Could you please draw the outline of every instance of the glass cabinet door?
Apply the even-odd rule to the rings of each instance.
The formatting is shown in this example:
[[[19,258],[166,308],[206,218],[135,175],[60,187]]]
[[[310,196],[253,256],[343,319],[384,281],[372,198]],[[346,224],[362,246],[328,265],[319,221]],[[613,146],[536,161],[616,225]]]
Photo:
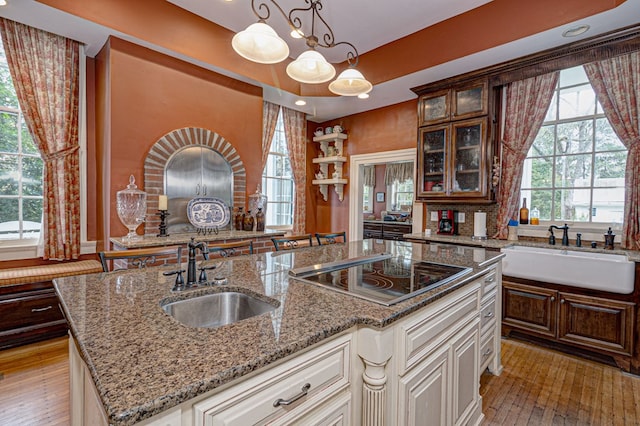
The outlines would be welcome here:
[[[439,194],[445,195],[447,187],[446,174],[448,157],[445,152],[448,148],[448,143],[450,128],[449,124],[448,125],[433,126],[420,129],[420,139],[418,173],[422,176],[416,186],[416,191],[418,196],[422,195],[435,196]]]
[[[485,154],[482,141],[485,139],[486,125],[486,118],[457,122],[452,125],[452,173],[453,178],[451,192],[463,196],[476,195],[483,192],[485,175]]]

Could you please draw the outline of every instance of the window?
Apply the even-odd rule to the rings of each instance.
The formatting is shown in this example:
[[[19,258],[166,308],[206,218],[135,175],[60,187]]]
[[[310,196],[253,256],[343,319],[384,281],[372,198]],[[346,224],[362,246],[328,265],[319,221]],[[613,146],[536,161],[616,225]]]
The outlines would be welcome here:
[[[413,184],[413,179],[408,179],[403,182],[396,181],[391,185],[389,186],[388,193],[391,194],[389,198],[388,205],[391,211],[408,211],[413,204],[414,189]]]
[[[525,160],[523,177],[521,184],[522,197],[528,199],[528,208],[538,208],[541,220],[605,223],[623,223],[625,172],[627,151],[614,132],[604,114],[582,66],[561,71],[558,85],[543,124]]]
[[[42,216],[43,190],[43,162],[25,123],[19,107],[15,90],[11,78],[4,50],[0,40],[0,240],[12,240],[35,239],[39,238]]]
[[[373,187],[371,186],[365,186],[367,185],[363,186],[363,213],[373,213]]]
[[[263,186],[265,193],[268,196],[265,223],[268,226],[284,226],[293,225],[294,181],[285,137],[284,126],[282,116],[282,112],[280,110],[274,135],[266,165],[263,171]]]

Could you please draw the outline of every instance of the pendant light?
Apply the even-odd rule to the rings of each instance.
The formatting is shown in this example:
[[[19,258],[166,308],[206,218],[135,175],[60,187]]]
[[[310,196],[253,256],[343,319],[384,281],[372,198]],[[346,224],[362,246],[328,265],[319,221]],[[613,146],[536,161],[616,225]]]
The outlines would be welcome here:
[[[263,22],[258,22],[251,25],[244,30],[234,35],[232,42],[233,49],[241,56],[251,61],[263,64],[271,64],[281,62],[289,56],[289,48],[285,41],[267,24]]]
[[[365,79],[363,75],[358,70],[353,67],[349,67],[340,74],[337,79],[329,84],[329,89],[332,93],[343,96],[357,96],[369,93],[373,87],[371,83]]]
[[[309,49],[300,54],[296,60],[290,63],[286,68],[287,74],[293,79],[299,82],[312,84],[321,83],[331,80],[335,76],[336,72],[335,68],[325,59],[323,55],[313,49]]]
[[[321,0],[304,0],[308,7],[294,8],[287,12],[274,0],[264,1],[251,0],[251,6],[254,14],[258,19],[258,23],[250,25],[247,29],[233,36],[232,45],[235,51],[244,58],[258,63],[271,64],[279,62],[287,58],[289,54],[288,46],[266,22],[271,16],[270,4],[286,19],[294,38],[304,39],[309,49],[302,53],[286,67],[287,74],[293,79],[302,83],[315,84],[330,81],[336,74],[335,68],[315,48],[320,47],[328,49],[342,45],[348,49],[346,59],[349,66],[336,80],[329,85],[329,91],[344,96],[364,96],[372,90],[372,84],[355,68],[358,64],[359,56],[357,50],[353,44],[347,41],[336,42],[332,29],[320,14],[323,7]],[[303,30],[303,22],[311,22],[310,31]],[[316,23],[323,29],[316,34]],[[308,12],[312,15],[305,20],[303,15]]]

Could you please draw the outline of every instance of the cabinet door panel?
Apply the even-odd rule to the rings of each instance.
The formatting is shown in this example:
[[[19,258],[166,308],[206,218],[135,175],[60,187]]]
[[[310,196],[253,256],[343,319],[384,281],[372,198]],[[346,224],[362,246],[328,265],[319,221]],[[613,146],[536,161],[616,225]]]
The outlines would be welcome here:
[[[487,118],[483,118],[459,122],[452,125],[452,146],[450,155],[452,180],[451,195],[462,197],[480,197],[486,194],[486,185],[485,181],[487,173],[485,143]]]
[[[603,349],[627,355],[632,354],[632,345],[634,314],[634,304],[630,303],[564,293],[560,293],[560,312],[558,338],[561,340],[597,349]]]
[[[452,366],[453,379],[452,383],[453,421],[454,424],[466,424],[469,418],[479,406],[478,402],[479,396],[479,318],[470,324],[452,343],[452,355],[453,359]]]
[[[556,291],[530,286],[512,283],[507,281],[503,281],[503,324],[534,332],[552,337],[556,336]]]
[[[488,90],[486,81],[480,81],[455,89],[452,96],[452,119],[456,119],[467,118],[487,114],[488,108]]]
[[[445,197],[448,184],[446,177],[446,171],[448,159],[447,153],[449,145],[450,125],[433,126],[420,129],[420,134],[418,144],[418,182],[416,182],[416,193],[418,197]]]
[[[448,344],[442,349],[416,366],[411,372],[400,379],[399,390],[398,425],[444,425],[450,422],[447,415],[447,403],[449,388],[448,380],[450,365]]]

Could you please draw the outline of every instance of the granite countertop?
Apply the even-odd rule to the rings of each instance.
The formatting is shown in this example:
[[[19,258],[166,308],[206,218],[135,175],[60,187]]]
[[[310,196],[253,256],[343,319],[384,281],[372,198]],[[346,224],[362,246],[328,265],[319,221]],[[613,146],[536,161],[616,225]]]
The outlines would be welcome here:
[[[165,237],[160,237],[153,235],[144,235],[137,239],[130,241],[123,237],[112,237],[108,240],[117,247],[129,249],[134,248],[140,248],[160,246],[165,246],[177,244],[187,244],[193,236],[197,242],[201,241],[210,242],[227,240],[259,238],[264,237],[273,237],[285,235],[285,231],[272,230],[256,231],[222,230],[217,234],[213,233],[202,235],[195,233],[179,233],[171,234]]]
[[[229,284],[172,294],[173,277],[166,277],[161,273],[170,270],[170,266],[60,278],[53,281],[73,335],[95,383],[110,423],[117,425],[129,425],[152,416],[359,324],[381,328],[470,282],[485,268],[503,257],[501,253],[484,249],[443,244],[423,244],[374,240],[367,240],[326,246],[319,246],[286,252],[275,252],[242,256],[229,260],[208,260],[227,270]],[[472,274],[389,307],[353,297],[290,278],[288,269],[382,252],[435,262],[474,268]],[[164,313],[160,306],[161,302],[214,292],[238,290],[259,297],[278,301],[280,305],[275,311],[215,329],[188,328]]]
[[[448,235],[432,234],[428,236],[422,233],[403,234],[404,238],[416,240],[421,240],[429,242],[437,242],[451,244],[456,244],[494,249],[500,249],[514,245],[561,250],[571,250],[596,253],[626,255],[630,261],[636,262],[640,262],[640,251],[620,249],[606,250],[601,247],[595,249],[585,244],[583,247],[567,246],[562,246],[561,244],[551,245],[547,243],[522,240],[515,241],[492,239],[481,240],[475,239],[469,236],[454,236]]]

